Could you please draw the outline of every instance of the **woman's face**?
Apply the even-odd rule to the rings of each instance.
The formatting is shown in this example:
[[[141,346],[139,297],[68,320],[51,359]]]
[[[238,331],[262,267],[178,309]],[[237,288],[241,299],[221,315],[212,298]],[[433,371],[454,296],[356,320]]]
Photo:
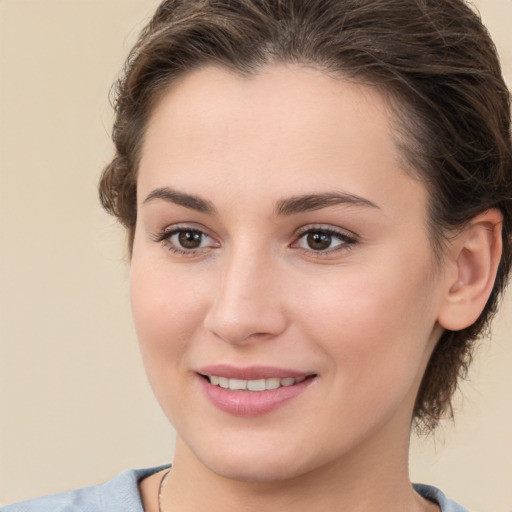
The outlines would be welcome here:
[[[333,79],[313,69],[275,65],[248,79],[211,66],[192,72],[171,87],[152,114],[143,146],[138,181],[138,215],[131,268],[132,307],[144,362],[157,399],[176,430],[189,456],[220,475],[246,480],[277,480],[348,461],[397,456],[397,450],[406,451],[413,404],[425,366],[441,331],[437,322],[444,285],[427,236],[426,189],[403,170],[391,129],[391,117],[384,97],[375,89]]]

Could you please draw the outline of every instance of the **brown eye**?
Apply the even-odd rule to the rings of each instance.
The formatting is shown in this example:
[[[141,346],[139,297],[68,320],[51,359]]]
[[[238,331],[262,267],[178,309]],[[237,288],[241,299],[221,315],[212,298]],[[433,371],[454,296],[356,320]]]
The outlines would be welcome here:
[[[311,232],[307,234],[306,238],[306,242],[309,248],[315,251],[320,251],[325,250],[330,248],[332,243],[332,235],[329,233],[318,231],[316,232]]]
[[[202,232],[193,230],[180,230],[175,235],[177,239],[178,245],[185,249],[193,250],[201,247],[201,245],[205,236]]]
[[[220,248],[221,244],[217,240],[201,230],[185,226],[181,227],[177,226],[174,230],[172,226],[158,234],[153,235],[152,238],[155,242],[159,243],[167,250],[178,255],[188,256],[203,255],[207,254],[212,250]]]
[[[356,243],[356,238],[346,233],[332,229],[326,228],[315,228],[313,227],[303,231],[296,241],[292,246],[315,253],[327,255],[335,252],[339,250],[346,249]]]

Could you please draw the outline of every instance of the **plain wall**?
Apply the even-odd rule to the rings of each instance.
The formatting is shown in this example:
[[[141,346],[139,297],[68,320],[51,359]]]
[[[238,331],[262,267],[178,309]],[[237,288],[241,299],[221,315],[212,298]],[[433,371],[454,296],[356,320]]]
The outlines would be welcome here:
[[[100,172],[113,152],[109,137],[112,119],[107,93],[139,29],[157,4],[156,0],[0,0],[0,504],[104,481],[124,469],[169,462],[173,449],[173,432],[158,407],[145,380],[130,316],[124,234],[98,206],[96,186]],[[493,340],[484,340],[469,381],[461,388],[455,425],[444,423],[435,438],[414,440],[411,460],[412,480],[435,484],[477,512],[512,512],[512,301],[509,296],[495,326]],[[512,85],[512,0],[480,0],[477,4],[498,45],[508,82]]]

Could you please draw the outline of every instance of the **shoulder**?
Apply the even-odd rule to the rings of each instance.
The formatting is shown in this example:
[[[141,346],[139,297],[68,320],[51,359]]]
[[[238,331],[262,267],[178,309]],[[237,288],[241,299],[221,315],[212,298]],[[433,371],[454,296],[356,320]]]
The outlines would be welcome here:
[[[435,487],[427,485],[421,484],[414,484],[414,488],[419,494],[425,498],[430,500],[436,503],[440,506],[441,512],[469,512],[468,510],[455,502],[447,498],[442,491]]]
[[[3,507],[0,512],[126,512],[144,512],[138,488],[138,482],[145,477],[161,470],[166,466],[153,468],[137,469],[124,471],[114,478],[102,484],[28,500]]]

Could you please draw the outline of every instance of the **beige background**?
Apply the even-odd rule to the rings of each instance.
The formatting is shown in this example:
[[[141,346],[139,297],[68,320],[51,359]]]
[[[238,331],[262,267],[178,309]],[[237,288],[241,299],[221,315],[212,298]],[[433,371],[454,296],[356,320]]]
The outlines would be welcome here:
[[[102,481],[124,469],[164,463],[172,457],[173,434],[149,391],[139,359],[129,311],[127,275],[122,232],[97,204],[96,181],[111,152],[110,140],[111,112],[107,99],[108,90],[138,30],[157,4],[156,0],[0,0],[0,489],[0,504]],[[456,424],[445,423],[435,439],[414,441],[411,470],[413,480],[440,485],[448,494],[480,512],[512,512],[512,302],[509,298],[496,325],[493,342],[486,341],[473,370],[471,383],[464,386]],[[512,85],[512,0],[481,0],[477,3],[496,41],[503,60],[508,83]]]

